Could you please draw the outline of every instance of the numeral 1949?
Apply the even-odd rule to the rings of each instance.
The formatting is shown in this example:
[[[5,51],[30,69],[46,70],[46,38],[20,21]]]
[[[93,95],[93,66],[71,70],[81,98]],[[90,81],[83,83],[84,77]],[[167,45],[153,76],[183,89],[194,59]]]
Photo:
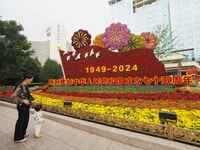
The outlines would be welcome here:
[[[115,73],[120,72],[127,72],[138,71],[138,66],[136,64],[132,65],[128,65],[130,64],[126,65],[114,65],[110,67],[104,66],[105,65],[99,66],[93,66],[85,67],[86,74],[87,73],[102,73],[111,72]]]

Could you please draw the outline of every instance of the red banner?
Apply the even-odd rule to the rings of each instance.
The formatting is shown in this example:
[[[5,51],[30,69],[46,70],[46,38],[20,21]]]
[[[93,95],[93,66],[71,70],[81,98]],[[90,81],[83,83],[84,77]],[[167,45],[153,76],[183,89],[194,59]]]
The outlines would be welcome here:
[[[163,76],[157,77],[159,76],[149,77],[103,77],[85,78],[76,78],[58,79],[50,79],[48,82],[48,84],[53,86],[60,85],[188,85],[192,83],[192,75],[180,76],[176,75],[178,76]]]
[[[68,51],[69,52],[60,51],[60,54],[65,75],[66,78],[98,77],[129,77],[127,76],[136,77],[142,77],[146,76],[147,77],[160,76],[165,75],[165,70],[164,66],[154,55],[153,51],[149,49],[133,49],[127,52],[112,52],[107,49],[96,46],[91,46],[80,50],[72,52]]]

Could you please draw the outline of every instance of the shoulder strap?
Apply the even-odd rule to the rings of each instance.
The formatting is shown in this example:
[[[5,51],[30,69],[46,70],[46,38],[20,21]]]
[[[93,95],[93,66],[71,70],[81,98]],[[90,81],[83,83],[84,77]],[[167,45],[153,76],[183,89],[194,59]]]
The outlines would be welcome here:
[[[18,93],[20,89],[20,85],[18,85],[11,96],[11,97],[15,97],[19,95],[16,94]]]

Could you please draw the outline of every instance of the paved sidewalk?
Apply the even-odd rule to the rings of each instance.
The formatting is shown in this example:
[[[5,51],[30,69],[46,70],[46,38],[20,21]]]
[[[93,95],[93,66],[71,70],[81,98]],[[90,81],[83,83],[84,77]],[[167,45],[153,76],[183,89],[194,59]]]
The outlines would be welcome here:
[[[0,140],[1,138],[0,145],[0,150],[56,150],[111,150],[142,150],[142,149],[123,144],[103,137],[99,136],[68,126],[59,123],[46,119],[42,130],[43,132],[43,136],[41,139],[37,139],[33,138],[32,133],[33,133],[32,126],[32,121],[30,120],[29,124],[29,128],[28,130],[30,134],[29,140],[24,143],[20,143],[14,144],[13,139],[13,137],[15,122],[17,118],[17,112],[15,109],[3,106],[0,106]]]

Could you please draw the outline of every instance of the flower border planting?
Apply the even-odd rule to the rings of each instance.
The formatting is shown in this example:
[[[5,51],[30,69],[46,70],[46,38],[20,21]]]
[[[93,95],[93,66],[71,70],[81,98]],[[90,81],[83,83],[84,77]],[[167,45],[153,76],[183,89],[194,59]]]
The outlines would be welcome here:
[[[200,125],[200,110],[192,110],[170,109],[162,109],[136,108],[135,109],[126,107],[116,107],[106,106],[95,104],[87,104],[79,102],[72,102],[72,106],[64,106],[64,101],[66,100],[57,97],[43,96],[37,94],[33,94],[36,100],[34,103],[43,103],[43,104],[47,110],[67,115],[101,123],[118,127],[149,134],[163,137],[175,140],[182,141],[199,145],[200,143],[200,131],[199,133]],[[158,111],[173,111],[177,113],[178,119],[176,124],[168,124],[163,125],[159,124],[160,121],[158,117]]]

